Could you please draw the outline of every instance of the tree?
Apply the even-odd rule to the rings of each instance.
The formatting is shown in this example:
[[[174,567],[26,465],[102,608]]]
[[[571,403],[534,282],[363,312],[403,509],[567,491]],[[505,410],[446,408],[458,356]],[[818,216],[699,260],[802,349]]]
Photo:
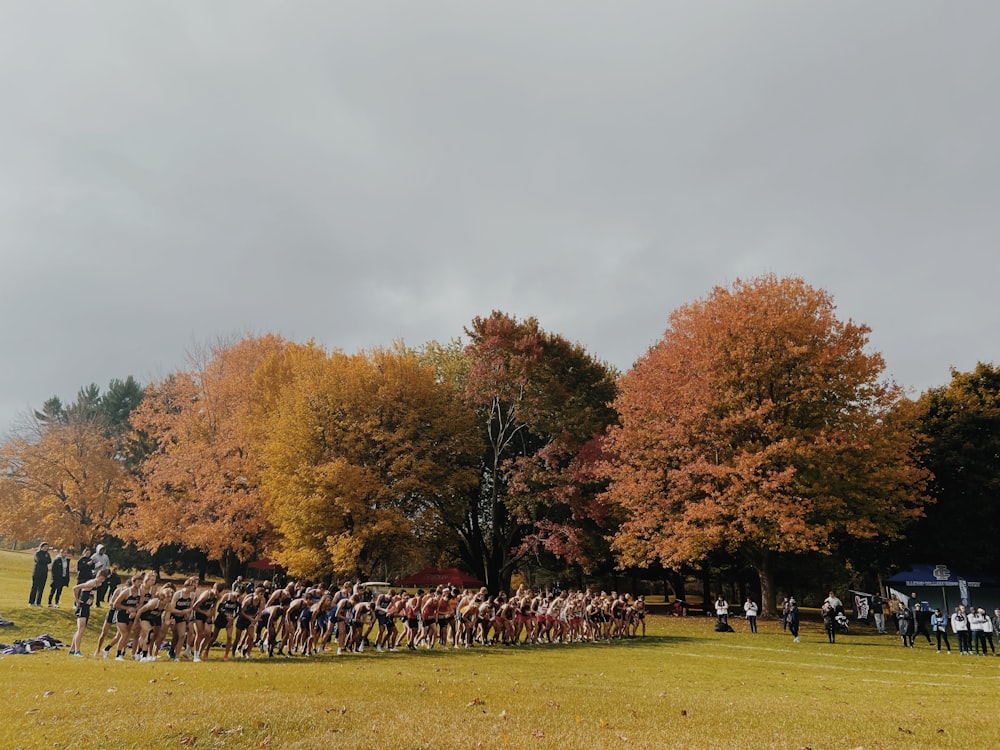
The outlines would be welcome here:
[[[266,467],[263,476],[268,512],[279,535],[275,556],[294,575],[314,577],[399,574],[408,559],[433,548],[440,510],[475,482],[473,415],[437,377],[435,370],[401,345],[353,355],[326,352],[312,344],[289,346],[261,369],[261,451]]]
[[[52,544],[76,548],[93,544],[108,535],[124,504],[125,472],[116,455],[114,441],[107,436],[99,424],[85,421],[55,422],[37,422],[35,435],[14,437],[0,449],[0,528],[6,536],[24,539],[44,537]]]
[[[935,475],[930,490],[936,502],[927,509],[926,517],[917,522],[909,535],[911,559],[945,564],[972,574],[981,574],[998,569],[1000,557],[994,541],[1000,530],[1000,369],[994,365],[979,363],[973,371],[964,373],[953,369],[949,385],[928,390],[919,398],[922,411],[919,428],[926,440],[926,452],[922,464]]]
[[[475,409],[484,446],[478,469],[479,483],[468,499],[461,524],[454,524],[460,556],[494,593],[508,588],[513,570],[525,554],[541,549],[585,564],[587,522],[600,525],[609,516],[594,487],[602,481],[588,474],[585,447],[615,419],[610,404],[615,395],[614,373],[608,366],[590,357],[582,347],[541,329],[535,317],[521,321],[495,310],[488,318],[476,318],[466,332],[471,340],[464,352],[469,361],[462,397]]]
[[[616,402],[622,425],[609,431],[609,498],[626,509],[627,517],[614,542],[626,565],[657,559],[670,568],[702,560],[718,549],[740,556],[758,573],[764,614],[774,613],[773,561],[778,553],[833,552],[841,535],[865,538],[897,536],[922,510],[927,473],[916,465],[916,436],[896,414],[905,397],[900,387],[881,379],[885,365],[880,355],[866,352],[869,328],[837,319],[831,296],[796,279],[770,275],[746,282],[738,280],[731,289],[715,288],[707,298],[674,311],[664,336],[620,379],[621,394]]]
[[[52,397],[25,419],[21,433],[0,448],[0,527],[7,535],[22,539],[44,536],[53,544],[79,547],[106,538],[125,504],[125,474],[121,440],[131,408],[141,399],[142,387],[130,376],[124,381],[112,380],[104,395],[95,383],[80,389],[75,401],[65,406],[58,397]]]
[[[235,578],[239,564],[259,553],[269,538],[271,527],[263,511],[263,498],[259,485],[260,463],[252,448],[252,411],[256,398],[253,377],[259,365],[285,345],[280,336],[248,336],[234,343],[222,341],[192,356],[189,371],[176,373],[148,389],[146,397],[131,414],[135,443],[144,445],[138,468],[131,482],[131,503],[120,524],[119,535],[154,554],[161,546],[175,544],[200,551],[210,560],[218,560],[227,579]]]

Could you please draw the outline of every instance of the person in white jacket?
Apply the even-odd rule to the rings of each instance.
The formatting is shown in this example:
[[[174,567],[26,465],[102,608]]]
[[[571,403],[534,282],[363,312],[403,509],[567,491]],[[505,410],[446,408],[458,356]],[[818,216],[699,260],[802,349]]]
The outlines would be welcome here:
[[[744,605],[745,616],[749,625],[751,633],[757,633],[757,617],[759,609],[757,604],[748,596]]]
[[[723,625],[728,624],[729,604],[721,594],[717,598],[714,605],[717,617],[718,624]]]
[[[982,647],[982,655],[986,656],[986,641],[984,633],[985,623],[988,619],[973,607],[967,614],[971,640],[975,655],[980,655],[980,644]]]
[[[983,647],[983,655],[986,656],[986,649],[988,644],[992,656],[996,656],[996,650],[994,642],[994,624],[992,620],[983,608],[978,608],[978,614],[982,619]]]
[[[952,630],[956,634],[960,655],[971,655],[972,652],[971,647],[969,625],[968,619],[964,605],[959,605],[955,610],[951,617]]]

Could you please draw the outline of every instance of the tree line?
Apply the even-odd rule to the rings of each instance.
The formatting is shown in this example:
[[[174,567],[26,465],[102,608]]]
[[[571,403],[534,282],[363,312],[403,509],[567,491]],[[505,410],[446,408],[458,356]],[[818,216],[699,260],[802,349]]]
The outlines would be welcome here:
[[[51,398],[0,447],[0,536],[78,548],[111,538],[149,554],[190,552],[217,563],[230,579],[248,561],[266,554],[293,575],[316,579],[360,575],[391,579],[428,563],[459,563],[496,591],[507,589],[515,572],[543,566],[577,576],[624,568],[690,572],[722,565],[753,571],[766,614],[789,564],[831,560],[855,580],[904,562],[930,559],[981,571],[997,563],[991,547],[1000,465],[1000,371],[986,364],[914,399],[886,377],[883,358],[868,348],[868,327],[837,318],[832,296],[797,279],[769,275],[719,288],[672,313],[662,338],[623,374],[532,318],[521,320],[500,311],[472,320],[461,339],[411,348],[401,343],[352,354],[266,334],[221,341],[192,353],[186,367],[144,387],[131,377],[81,389],[74,402]]]

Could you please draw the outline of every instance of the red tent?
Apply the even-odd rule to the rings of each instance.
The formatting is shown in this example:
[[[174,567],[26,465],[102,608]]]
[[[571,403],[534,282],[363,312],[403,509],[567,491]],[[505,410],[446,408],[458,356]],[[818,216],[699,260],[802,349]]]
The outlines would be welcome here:
[[[262,558],[248,563],[246,568],[254,570],[276,570],[279,566],[271,561],[269,558]]]
[[[485,586],[484,582],[455,568],[438,568],[430,567],[397,582],[400,586],[409,587],[426,587],[442,585],[450,585],[462,588],[479,588]]]

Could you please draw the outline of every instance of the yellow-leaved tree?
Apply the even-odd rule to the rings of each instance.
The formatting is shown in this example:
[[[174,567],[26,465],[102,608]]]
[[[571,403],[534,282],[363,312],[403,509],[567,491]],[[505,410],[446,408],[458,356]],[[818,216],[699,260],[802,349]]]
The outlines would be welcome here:
[[[258,371],[260,453],[264,466],[262,477],[269,517],[279,535],[274,557],[293,574],[308,577],[361,575],[396,576],[404,562],[416,553],[425,554],[439,524],[438,509],[447,497],[460,495],[475,485],[478,448],[473,415],[438,378],[435,370],[402,345],[350,355],[337,351],[328,353],[313,343],[288,346]]]

